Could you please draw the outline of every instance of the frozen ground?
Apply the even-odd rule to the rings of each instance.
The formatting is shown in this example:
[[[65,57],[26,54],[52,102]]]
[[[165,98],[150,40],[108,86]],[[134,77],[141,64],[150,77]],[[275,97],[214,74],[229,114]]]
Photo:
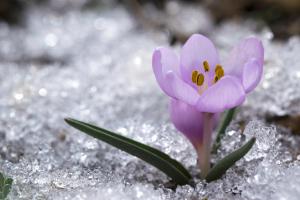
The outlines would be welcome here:
[[[256,35],[262,39],[266,50],[265,77],[258,89],[250,95],[245,105],[238,116],[238,121],[229,127],[216,160],[240,145],[249,137],[256,135],[257,143],[248,155],[237,163],[221,180],[207,184],[198,180],[195,188],[188,186],[177,187],[175,191],[167,187],[168,178],[163,174],[152,167],[137,159],[68,127],[63,121],[63,117],[72,117],[91,122],[151,145],[162,150],[181,162],[195,174],[196,156],[187,140],[176,131],[168,119],[167,107],[168,99],[158,88],[151,70],[151,55],[154,48],[159,45],[167,45],[167,35],[162,32],[141,31],[127,12],[122,8],[117,7],[107,10],[78,12],[75,8],[60,14],[44,8],[33,8],[26,18],[26,26],[22,28],[11,28],[4,24],[0,25],[0,170],[14,179],[13,189],[9,199],[77,199],[124,200],[128,199],[157,200],[206,199],[283,199],[296,200],[300,195],[300,138],[283,129],[264,123],[264,115],[299,115],[300,85],[300,59],[298,55],[300,51],[300,39],[295,37],[284,43],[273,42],[271,32],[266,28],[256,31],[254,22],[227,22],[218,27],[208,26],[211,30],[210,36],[220,49],[222,57],[226,56],[228,49],[242,38],[251,35]],[[243,120],[248,123],[242,136],[237,122]]]

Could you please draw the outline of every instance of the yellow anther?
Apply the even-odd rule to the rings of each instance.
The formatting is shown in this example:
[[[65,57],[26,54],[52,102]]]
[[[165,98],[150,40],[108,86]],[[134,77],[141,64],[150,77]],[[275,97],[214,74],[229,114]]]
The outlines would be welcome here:
[[[194,70],[192,73],[192,82],[195,83],[197,82],[198,71]]]
[[[215,70],[215,74],[218,78],[219,79],[224,76],[224,71],[221,65],[217,64],[219,65],[216,65]]]
[[[210,68],[208,61],[205,61],[204,60],[203,65],[205,72],[207,72],[211,69]]]
[[[219,79],[219,78],[216,74],[214,77],[214,83],[216,83]]]
[[[203,85],[204,81],[204,76],[201,72],[199,75],[198,73],[197,80],[197,85],[199,86]]]

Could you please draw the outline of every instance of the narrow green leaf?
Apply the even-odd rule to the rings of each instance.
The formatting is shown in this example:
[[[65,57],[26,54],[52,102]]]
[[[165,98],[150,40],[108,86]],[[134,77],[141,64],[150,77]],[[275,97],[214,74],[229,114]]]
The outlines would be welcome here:
[[[5,178],[3,174],[1,172],[0,175],[0,200],[4,200],[6,198],[10,191],[13,180],[14,179],[9,178]]]
[[[0,171],[0,191],[1,189],[4,185],[5,183],[5,179],[2,173]]]
[[[242,147],[231,153],[222,159],[212,168],[208,174],[205,179],[209,182],[219,179],[229,168],[235,164],[235,162],[242,158],[243,156],[247,154],[247,152],[251,149],[254,144],[257,138],[253,137],[245,144]]]
[[[12,185],[13,181],[13,179],[12,178],[8,178],[6,179],[5,180],[5,185]]]
[[[5,185],[3,189],[3,193],[2,191],[3,195],[2,193],[4,200],[6,198],[10,191],[11,187],[11,185]]]
[[[215,140],[215,142],[212,149],[212,153],[217,153],[217,151],[220,146],[220,142],[225,133],[226,129],[232,120],[236,112],[236,108],[237,110],[236,106],[235,108],[230,109],[224,112],[223,117],[222,115],[222,120],[219,127],[218,126],[217,136]]]
[[[177,161],[171,158],[166,154],[156,149],[123,136],[93,125],[86,123],[73,119],[68,118],[64,120],[68,123],[68,124],[77,129],[89,135],[105,142],[111,145],[132,155],[137,157],[154,166],[160,170],[173,179],[177,184],[181,185],[188,184],[191,179],[191,176],[187,170]]]

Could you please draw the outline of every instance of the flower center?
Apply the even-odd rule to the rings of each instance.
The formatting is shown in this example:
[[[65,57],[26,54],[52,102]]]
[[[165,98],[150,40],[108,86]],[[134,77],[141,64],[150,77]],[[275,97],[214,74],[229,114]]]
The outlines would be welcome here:
[[[208,78],[209,78],[208,74],[210,70],[210,66],[208,62],[208,61],[205,60],[202,64],[203,65],[204,73],[202,73],[197,70],[193,70],[192,73],[191,79],[193,83],[197,85],[199,88],[199,93],[202,94],[204,90],[208,87],[210,81],[211,81],[213,85],[215,83],[219,80],[224,76],[224,71],[223,67],[219,64],[218,63],[215,67],[215,72],[214,79],[212,80],[204,80]]]

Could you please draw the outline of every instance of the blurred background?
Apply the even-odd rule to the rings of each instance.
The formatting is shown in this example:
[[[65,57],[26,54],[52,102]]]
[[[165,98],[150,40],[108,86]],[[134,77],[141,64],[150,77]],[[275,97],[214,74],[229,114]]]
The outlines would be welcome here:
[[[184,40],[193,32],[202,32],[209,31],[208,25],[212,19],[214,24],[218,24],[229,19],[244,20],[254,20],[264,25],[269,26],[273,33],[275,39],[285,39],[292,35],[299,35],[300,31],[300,1],[298,0],[204,0],[187,0],[183,1],[159,0],[0,0],[0,20],[8,23],[13,26],[22,26],[24,21],[24,17],[31,7],[45,6],[59,13],[72,9],[89,10],[99,10],[100,13],[102,9],[108,10],[119,4],[125,7],[132,15],[140,26],[144,28],[157,29],[163,29],[170,34],[170,42],[173,43]],[[208,15],[203,15],[204,11]]]

